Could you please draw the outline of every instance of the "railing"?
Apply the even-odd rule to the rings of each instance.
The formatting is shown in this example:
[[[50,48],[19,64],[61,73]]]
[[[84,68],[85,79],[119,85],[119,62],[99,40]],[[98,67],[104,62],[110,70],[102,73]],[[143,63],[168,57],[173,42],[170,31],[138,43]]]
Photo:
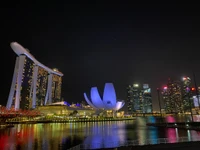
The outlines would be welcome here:
[[[135,146],[150,145],[163,144],[176,143],[187,142],[191,142],[200,141],[200,136],[196,137],[190,137],[192,138],[187,137],[171,138],[163,138],[153,139],[139,140],[126,141],[122,143],[123,142],[112,142],[106,143],[106,145],[102,143],[97,143],[85,144],[81,144],[76,146],[69,149],[67,150],[77,150],[86,149],[84,150],[92,149],[109,148],[115,148],[125,146]]]
[[[17,117],[19,118],[15,117],[17,118],[11,118],[10,120],[10,118],[5,121],[8,123],[24,123],[26,119],[26,121],[30,122],[29,123],[32,121],[37,121],[35,122],[39,121],[40,122],[45,121],[43,122],[48,121],[50,121],[54,123],[69,123],[84,122],[96,122],[111,121],[120,121],[131,120],[135,119],[134,117],[126,118],[87,118],[83,119],[77,118],[55,118],[57,117],[48,118],[36,119],[33,117],[34,118],[22,117]]]

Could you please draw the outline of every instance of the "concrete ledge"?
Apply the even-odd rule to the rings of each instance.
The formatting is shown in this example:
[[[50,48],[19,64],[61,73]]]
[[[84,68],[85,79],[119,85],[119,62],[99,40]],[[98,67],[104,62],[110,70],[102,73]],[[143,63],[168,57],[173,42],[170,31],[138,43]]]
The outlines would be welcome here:
[[[114,149],[116,150],[150,150],[159,149],[163,150],[161,149],[167,150],[165,149],[174,150],[200,150],[200,141],[196,141],[198,142],[188,142],[176,143],[160,144],[152,145],[136,146],[127,146],[127,147],[125,146],[117,148]]]

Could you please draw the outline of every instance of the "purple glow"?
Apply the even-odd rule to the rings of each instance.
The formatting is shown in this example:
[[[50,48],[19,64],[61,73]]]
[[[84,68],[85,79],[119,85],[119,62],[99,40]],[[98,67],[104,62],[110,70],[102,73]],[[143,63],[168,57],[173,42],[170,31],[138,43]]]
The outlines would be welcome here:
[[[199,103],[198,100],[197,96],[193,96],[193,102],[195,107],[199,107],[200,99],[200,95],[198,96],[199,98]]]
[[[92,103],[96,106],[98,106],[98,108],[104,108],[104,105],[102,100],[99,94],[97,87],[92,87],[91,90],[91,99]]]
[[[91,102],[88,98],[86,94],[87,93],[84,93],[84,97],[88,104],[94,108],[100,109],[104,108],[102,109],[113,110],[117,110],[121,109],[124,105],[125,104],[124,101],[117,101],[116,96],[115,90],[113,84],[111,83],[106,83],[105,86],[103,96],[103,101],[101,98],[98,91],[97,87],[92,87],[91,90]]]
[[[105,126],[106,125],[99,124],[95,124],[93,128],[90,132],[89,136],[84,140],[83,144],[85,149],[95,149],[108,148],[119,147],[120,145],[120,143],[124,143],[124,139],[126,139],[126,133],[124,132],[119,132],[121,131],[120,128],[124,128],[124,124],[109,124]],[[120,129],[118,130],[116,130],[116,127]]]
[[[113,109],[116,105],[116,95],[114,87],[112,83],[106,83],[104,88],[103,101],[105,106],[109,109]]]
[[[96,107],[91,103],[86,94],[87,93],[84,93],[84,97],[86,101],[89,105],[95,109],[97,109],[97,107]]]
[[[70,104],[68,102],[64,101],[64,105],[70,106]]]
[[[75,105],[78,107],[82,106],[78,103]]]
[[[124,105],[125,103],[123,101],[119,101],[116,103],[115,110],[117,110],[121,109]]]

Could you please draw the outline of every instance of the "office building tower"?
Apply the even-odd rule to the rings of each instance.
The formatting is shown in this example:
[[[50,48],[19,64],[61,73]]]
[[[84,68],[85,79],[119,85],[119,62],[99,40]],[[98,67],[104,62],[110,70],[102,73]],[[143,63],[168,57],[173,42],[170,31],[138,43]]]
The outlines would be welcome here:
[[[164,102],[164,109],[166,113],[172,112],[171,111],[171,104],[169,95],[168,88],[167,86],[164,86],[161,95],[162,93],[162,98]]]
[[[151,91],[151,87],[150,89],[148,84],[143,84],[142,95],[142,100],[140,106],[140,107],[142,111],[142,113],[151,113],[152,111],[152,100]]]
[[[182,99],[181,82],[179,81],[174,81],[171,79],[169,79],[168,82],[167,86],[164,87],[162,92],[162,96],[165,104],[165,112],[168,113],[179,113],[183,112],[183,103]]]
[[[129,85],[127,88],[127,104],[128,112],[129,114],[136,113],[151,113],[152,111],[152,104],[151,89],[150,89],[148,84],[138,85],[140,84],[132,84],[134,85]]]
[[[48,74],[48,73],[44,68],[40,67],[38,67],[38,74],[37,78],[36,91],[36,105],[35,107],[44,105],[45,101],[44,102],[46,94],[47,90]]]
[[[183,108],[183,112],[190,112],[191,108],[192,107],[193,107],[192,93],[191,80],[189,77],[183,77],[182,82],[182,96]]]

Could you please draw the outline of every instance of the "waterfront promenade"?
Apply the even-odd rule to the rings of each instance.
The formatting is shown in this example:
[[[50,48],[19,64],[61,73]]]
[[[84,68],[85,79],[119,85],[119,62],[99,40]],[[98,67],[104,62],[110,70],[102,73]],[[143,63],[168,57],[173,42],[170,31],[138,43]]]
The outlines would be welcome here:
[[[145,140],[144,143],[140,143],[139,140],[129,141],[125,142],[125,144],[118,147],[115,147],[111,145],[115,143],[110,143],[110,148],[102,148],[102,150],[140,150],[150,150],[159,149],[163,149],[168,150],[166,149],[175,150],[189,150],[187,149],[194,150],[199,150],[200,146],[200,138],[194,139],[188,139],[188,137],[178,137],[180,138],[172,139],[168,138],[150,139]],[[93,145],[81,145],[81,144],[68,149],[69,150],[78,150],[85,149],[83,150],[95,149],[95,144]],[[98,147],[97,149],[99,149]]]
[[[128,118],[70,118],[72,119],[66,118],[42,118],[38,119],[34,118],[29,119],[27,118],[14,118],[6,120],[6,123],[9,124],[22,124],[26,123],[24,124],[31,123],[29,124],[40,123],[69,123],[86,122],[96,122],[113,121],[120,121],[133,120],[136,118],[134,117],[130,117]]]
[[[125,146],[117,148],[113,148],[113,150],[159,150],[157,149],[164,150],[162,149],[167,150],[199,150],[200,148],[200,141],[195,141],[197,142],[191,142],[175,143],[162,144],[152,145],[136,146]]]

